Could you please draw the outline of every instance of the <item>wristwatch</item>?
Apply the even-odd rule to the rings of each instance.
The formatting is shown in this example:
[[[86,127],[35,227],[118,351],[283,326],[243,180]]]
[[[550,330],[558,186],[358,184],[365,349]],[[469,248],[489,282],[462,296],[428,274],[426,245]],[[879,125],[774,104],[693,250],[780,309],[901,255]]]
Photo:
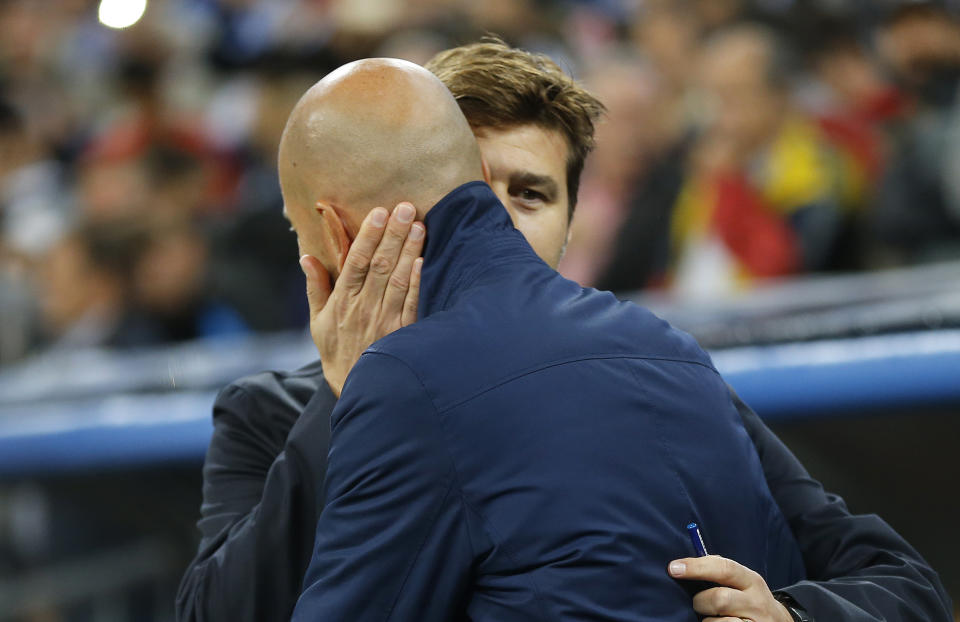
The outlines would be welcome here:
[[[782,592],[774,592],[775,599],[785,607],[792,617],[794,622],[814,622],[813,617],[798,603],[788,593]]]

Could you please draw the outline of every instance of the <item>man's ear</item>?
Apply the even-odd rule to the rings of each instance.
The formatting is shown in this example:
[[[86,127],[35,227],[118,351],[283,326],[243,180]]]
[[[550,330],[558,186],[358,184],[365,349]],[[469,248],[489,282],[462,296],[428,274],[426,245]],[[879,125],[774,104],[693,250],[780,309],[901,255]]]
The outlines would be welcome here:
[[[488,185],[491,183],[492,179],[490,168],[485,158],[481,154],[481,163],[482,169],[483,179]]]
[[[351,245],[351,240],[347,232],[345,224],[334,207],[319,200],[315,205],[315,209],[321,218],[327,239],[336,261],[337,275],[341,272]]]

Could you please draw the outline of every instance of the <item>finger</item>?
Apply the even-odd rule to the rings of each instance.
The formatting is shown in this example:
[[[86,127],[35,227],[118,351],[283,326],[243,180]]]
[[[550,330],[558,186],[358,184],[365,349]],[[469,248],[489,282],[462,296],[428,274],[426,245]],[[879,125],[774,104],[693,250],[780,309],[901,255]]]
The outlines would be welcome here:
[[[331,292],[330,276],[319,260],[310,255],[306,254],[300,258],[300,264],[305,276],[310,318],[315,318],[325,306]]]
[[[675,578],[684,579],[710,581],[721,585],[743,590],[753,585],[759,577],[755,572],[730,559],[715,555],[702,557],[678,559],[670,563],[668,568],[670,575]]]
[[[414,208],[411,204],[404,202],[397,205],[390,217],[382,238],[373,255],[363,287],[365,294],[376,300],[382,300],[388,281],[395,269],[403,246],[407,238],[416,213]]]
[[[741,613],[745,615],[751,611],[748,597],[743,591],[725,587],[709,588],[698,593],[693,597],[693,607],[699,614],[707,616],[736,616]]]
[[[705,617],[702,622],[753,622],[750,618],[734,617],[725,617]]]
[[[388,217],[388,211],[380,206],[371,210],[361,225],[360,230],[350,247],[340,276],[337,280],[337,288],[348,294],[356,294],[360,292],[364,284],[374,254],[383,236]]]
[[[423,261],[423,257],[418,257],[414,262],[411,274],[409,286],[401,319],[401,326],[407,326],[416,322],[418,313],[420,278]]]
[[[404,244],[397,264],[388,282],[381,307],[381,318],[386,320],[389,325],[402,325],[401,318],[404,309],[404,305],[409,290],[414,262],[419,256],[422,250],[425,233],[425,226],[421,223],[414,223]]]

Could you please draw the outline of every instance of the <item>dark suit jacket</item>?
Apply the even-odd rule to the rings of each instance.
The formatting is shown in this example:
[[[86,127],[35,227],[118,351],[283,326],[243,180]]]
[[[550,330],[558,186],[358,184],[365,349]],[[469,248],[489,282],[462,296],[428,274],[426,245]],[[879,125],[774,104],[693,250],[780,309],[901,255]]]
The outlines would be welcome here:
[[[198,556],[185,576],[178,600],[179,619],[283,619],[290,613],[309,557],[321,491],[332,401],[316,363],[292,375],[265,374],[231,385],[220,395],[215,413],[216,430],[205,468],[204,502],[200,527],[204,536]],[[820,620],[949,620],[949,604],[935,575],[907,544],[876,517],[851,517],[840,499],[826,494],[748,408],[738,403],[743,421],[755,446],[769,487],[786,516],[802,550],[810,579],[784,588]],[[706,527],[708,544],[715,552],[737,558],[735,536],[713,526],[726,523],[707,512],[695,515]],[[662,564],[672,557],[690,554],[673,520],[654,533],[663,537]],[[650,584],[662,603],[673,598],[671,584],[621,571],[636,596]],[[367,594],[387,593],[393,577],[357,573],[362,581],[379,581],[364,588]],[[700,382],[712,374],[687,344],[680,344],[687,365],[704,370]],[[468,535],[488,555],[498,543],[484,540],[485,528]],[[323,577],[341,561],[324,561],[328,566],[308,578],[308,585],[323,586]],[[470,557],[449,541],[433,552],[453,561],[458,552]],[[565,488],[581,479],[576,471],[564,472],[565,465],[552,465],[565,475],[557,483]],[[563,544],[559,533],[538,534],[520,540]],[[317,589],[312,614],[320,611],[332,591]],[[632,441],[635,454],[644,444],[629,433],[604,441]],[[464,581],[461,568],[451,561],[449,581]],[[646,509],[655,512],[678,503],[668,499]],[[377,460],[386,452],[374,446],[364,461]],[[764,564],[760,556],[751,560],[739,558],[755,568]],[[330,478],[339,491],[350,478]],[[632,525],[630,531],[650,531],[649,526]],[[377,392],[364,391],[364,399],[375,399]],[[712,410],[716,395],[701,406]],[[617,532],[605,523],[597,532]],[[517,400],[512,395],[496,412]],[[651,322],[635,315],[630,322]],[[575,550],[599,551],[586,545]],[[741,464],[749,478],[750,464]],[[519,537],[524,526],[514,526]],[[660,373],[655,367],[642,373]],[[431,222],[431,235],[439,228]],[[361,531],[371,525],[361,521]],[[542,319],[543,309],[533,319]]]

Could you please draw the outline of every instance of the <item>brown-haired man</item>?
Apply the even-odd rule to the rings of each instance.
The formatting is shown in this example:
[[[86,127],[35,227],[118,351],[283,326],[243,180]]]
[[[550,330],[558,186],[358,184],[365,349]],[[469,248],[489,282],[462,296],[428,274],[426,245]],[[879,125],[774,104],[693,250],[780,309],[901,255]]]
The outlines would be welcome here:
[[[577,199],[580,179],[586,157],[594,147],[595,125],[605,110],[602,103],[566,74],[547,56],[512,48],[495,38],[451,49],[438,54],[425,65],[451,90],[473,130],[492,175],[491,185],[532,247],[549,265],[556,268],[562,256]]]
[[[416,303],[419,252],[424,235],[420,225],[412,222],[411,206],[400,205],[389,216],[382,210],[339,260],[343,270],[333,289],[316,264],[306,259],[313,334],[325,364],[322,371],[318,361],[296,372],[262,374],[237,381],[223,390],[214,407],[215,431],[205,466],[200,549],[181,586],[177,607],[179,620],[286,619],[293,609],[311,553],[326,463],[329,417],[298,418],[309,400],[308,412],[330,412],[350,367],[367,344],[411,320]],[[603,106],[547,59],[510,48],[499,42],[488,41],[442,53],[427,65],[451,89],[473,129],[490,172],[490,184],[539,256],[554,268],[563,252],[583,161],[592,146],[593,128]],[[851,516],[839,498],[826,494],[747,406],[734,399],[758,452],[772,493],[790,523],[804,556],[810,581],[784,589],[820,620],[923,619],[948,619],[948,602],[935,575],[910,547],[878,518]],[[701,592],[692,603],[701,614],[744,617],[759,622],[792,619],[754,572],[718,557],[685,560],[687,578],[709,579],[726,586]]]

